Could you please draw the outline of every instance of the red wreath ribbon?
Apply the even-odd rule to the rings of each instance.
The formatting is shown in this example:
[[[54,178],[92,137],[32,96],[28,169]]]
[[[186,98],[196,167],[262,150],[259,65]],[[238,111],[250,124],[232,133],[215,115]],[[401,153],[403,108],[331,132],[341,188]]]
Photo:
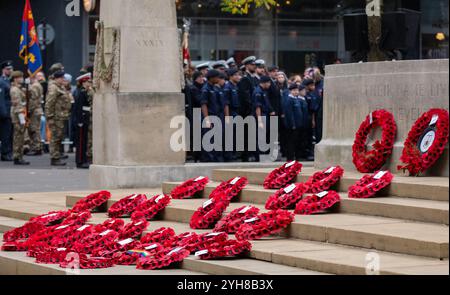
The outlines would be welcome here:
[[[108,191],[102,191],[89,195],[82,199],[77,202],[76,203],[73,207],[71,211],[74,212],[79,212],[89,210],[91,211],[101,206],[107,202],[111,197],[111,193]]]
[[[190,227],[193,229],[207,229],[212,228],[217,221],[220,220],[227,207],[229,206],[230,202],[225,194],[221,193],[222,194],[218,194],[204,203],[203,206],[199,207],[196,211],[191,218],[190,223]]]
[[[301,171],[303,166],[302,164],[296,161],[294,161],[285,164],[282,166],[272,171],[266,178],[263,185],[265,189],[279,189],[283,187],[293,181]]]
[[[133,220],[132,222],[125,225],[124,228],[119,231],[119,239],[136,238],[140,238],[149,225],[149,223],[145,218],[141,218],[143,219]]]
[[[197,251],[194,256],[200,257],[201,260],[207,260],[226,257],[240,256],[251,251],[252,247],[251,243],[246,240],[241,241],[233,240],[224,240],[226,241],[217,242],[210,245],[201,250]]]
[[[150,220],[156,216],[160,212],[166,208],[171,202],[171,197],[167,195],[159,195],[153,197],[150,199],[143,202],[136,208],[134,213],[130,216],[132,220],[137,220],[145,218],[145,219]]]
[[[330,208],[337,203],[340,202],[340,197],[338,193],[334,191],[327,191],[318,193],[305,198],[296,205],[295,214],[304,215],[309,215],[323,211]]]
[[[141,243],[145,244],[158,243],[162,244],[166,241],[171,239],[175,236],[175,232],[172,228],[168,228],[162,227],[152,232],[148,233],[141,238]]]
[[[201,176],[196,178],[190,179],[186,181],[172,190],[170,194],[172,198],[177,199],[185,199],[193,197],[196,193],[203,191],[209,181],[208,177]]]
[[[213,198],[218,195],[225,195],[226,198],[230,201],[238,195],[245,187],[248,183],[248,182],[247,178],[243,177],[236,177],[234,178],[229,180],[221,183],[221,184],[212,191],[209,197],[210,199]]]
[[[230,212],[230,213],[219,221],[216,225],[213,231],[216,232],[225,232],[229,234],[233,234],[237,231],[241,224],[243,224],[245,220],[252,218],[258,215],[260,211],[259,208],[252,206],[244,206]]]
[[[61,248],[49,247],[50,248],[43,249],[40,251],[35,252],[32,256],[36,258],[36,263],[45,264],[58,264],[62,262],[66,259],[67,255],[67,254],[71,252],[70,249],[65,248]]]
[[[334,167],[329,167],[322,171],[318,172],[314,174],[306,181],[305,185],[309,187],[306,193],[310,193],[314,194],[329,190],[331,188],[340,181],[344,174],[344,169],[338,165]]]
[[[292,184],[288,186],[283,189],[281,189],[274,194],[269,197],[266,203],[265,207],[267,210],[286,209],[290,209],[298,203],[303,197],[303,195],[308,191],[308,186],[302,183]]]
[[[253,240],[278,233],[283,229],[289,226],[294,220],[294,214],[288,211],[279,209],[258,215],[258,216],[251,219],[245,221],[239,228],[235,235],[238,240]]]
[[[15,228],[4,233],[3,237],[3,241],[6,242],[14,242],[18,240],[24,240],[29,238],[29,237],[45,228],[45,225],[38,223],[28,222],[23,225],[23,226],[16,228]]]
[[[158,255],[159,252],[164,251],[164,246],[158,243],[153,243],[149,244],[142,244],[138,247],[125,252],[117,252],[113,254],[113,258],[115,262],[115,264],[120,265],[135,265],[140,257],[146,257]]]
[[[164,241],[164,246],[167,248],[183,247],[184,248],[190,252],[192,252],[196,249],[199,242],[199,235],[193,232],[188,232],[175,236],[169,240]]]
[[[160,269],[168,266],[174,263],[180,262],[190,255],[190,251],[187,250],[181,247],[176,248],[171,250],[166,250],[157,255],[153,257],[142,257],[138,259],[137,264],[137,269],[149,270]]]
[[[45,214],[35,217],[30,218],[29,222],[32,223],[37,223],[48,226],[49,225],[57,224],[58,223],[65,218],[69,216],[70,212],[71,211],[52,211]]]
[[[65,236],[61,238],[57,237],[52,238],[52,239],[49,244],[57,248],[61,248],[63,247],[68,248],[72,248],[76,242],[90,235],[95,232],[94,226],[92,225],[83,225],[79,227],[73,227],[69,233]]]
[[[111,241],[110,241],[106,244],[92,250],[92,256],[95,257],[103,257],[112,258],[115,253],[119,252],[128,251],[128,250],[137,248],[141,247],[141,242],[130,238],[127,239]]]
[[[405,165],[399,165],[397,170],[408,170],[411,175],[415,176],[424,172],[432,166],[440,157],[443,153],[448,142],[449,134],[449,112],[443,109],[431,109],[420,117],[415,123],[410,131],[404,144],[404,148],[400,160]],[[427,128],[431,127],[435,125],[435,134],[436,136],[434,141],[426,152],[422,154],[417,145],[420,138]]]
[[[372,175],[364,175],[356,184],[352,185],[349,189],[349,193],[348,194],[349,198],[369,198],[373,196],[378,192],[384,188],[390,185],[394,177],[394,175],[388,171],[379,171]]]
[[[112,218],[118,218],[122,217],[126,215],[130,215],[139,205],[147,200],[146,196],[142,194],[134,194],[123,198],[115,203],[109,208],[108,212],[108,216]]]
[[[362,173],[371,173],[381,168],[386,162],[390,155],[391,156],[396,137],[397,127],[394,117],[391,113],[385,110],[376,110],[367,116],[360,126],[356,134],[355,140],[352,148],[353,162],[357,170]],[[378,126],[382,128],[382,137],[381,141],[377,140],[373,145],[373,150],[367,151],[366,143],[369,134],[373,128]]]

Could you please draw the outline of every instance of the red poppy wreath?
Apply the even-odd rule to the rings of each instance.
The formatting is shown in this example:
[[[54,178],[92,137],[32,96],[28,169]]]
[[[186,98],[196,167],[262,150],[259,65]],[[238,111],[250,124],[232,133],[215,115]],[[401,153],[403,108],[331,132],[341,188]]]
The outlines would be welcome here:
[[[404,145],[404,147],[400,161],[405,164],[398,166],[398,170],[408,170],[410,174],[415,176],[424,172],[432,166],[439,158],[442,154],[448,142],[449,132],[449,112],[443,109],[431,109],[420,117],[415,123],[409,133]]]
[[[204,202],[202,206],[198,208],[191,218],[190,223],[190,227],[193,229],[205,229],[212,228],[217,221],[221,219],[223,213],[229,205],[230,203],[227,197],[223,193],[215,196],[215,197]]]
[[[298,183],[296,184],[292,184],[288,186],[283,189],[281,189],[274,194],[269,197],[266,203],[265,208],[269,210],[284,209],[289,209],[297,204],[296,203],[302,199],[304,194],[307,192],[308,188],[309,187],[302,183]]]
[[[116,202],[109,208],[108,212],[108,216],[112,218],[119,218],[126,215],[130,215],[139,205],[147,200],[146,196],[142,194],[135,194],[128,196]]]
[[[334,191],[325,191],[305,198],[296,205],[295,214],[304,215],[309,215],[323,211],[330,208],[340,201],[340,197],[338,193]]]
[[[322,171],[316,173],[309,178],[305,184],[308,188],[307,193],[319,193],[323,191],[327,191],[337,183],[338,183],[344,174],[344,169],[339,166],[334,167],[330,167]]]
[[[229,180],[225,182],[223,182],[216,188],[211,192],[209,198],[213,198],[217,195],[222,194],[224,194],[229,201],[230,201],[239,194],[239,193],[248,183],[248,182],[247,178],[243,177],[236,177],[234,178]]]
[[[349,198],[369,198],[373,196],[378,192],[389,185],[390,185],[394,177],[393,174],[388,171],[380,171],[372,175],[366,175],[361,178],[356,184],[352,185],[349,189]]]
[[[190,179],[186,181],[172,190],[170,194],[172,198],[177,199],[183,199],[192,198],[195,194],[204,190],[209,181],[208,177],[201,176],[194,179]]]
[[[358,171],[362,173],[371,173],[381,168],[386,162],[388,158],[392,153],[393,147],[394,146],[397,129],[394,117],[391,113],[385,110],[376,110],[367,116],[360,126],[356,134],[356,137],[352,148],[353,162]],[[366,144],[369,133],[377,126],[382,127],[382,139],[377,141],[372,145],[373,149],[368,152]]]
[[[302,164],[296,161],[291,162],[287,163],[280,167],[272,171],[266,178],[263,185],[265,189],[279,189],[292,182],[301,171],[303,166]]]
[[[89,195],[84,198],[80,200],[73,206],[72,211],[73,212],[79,212],[89,210],[94,210],[94,209],[99,207],[108,201],[111,197],[111,193],[107,191],[102,191]]]

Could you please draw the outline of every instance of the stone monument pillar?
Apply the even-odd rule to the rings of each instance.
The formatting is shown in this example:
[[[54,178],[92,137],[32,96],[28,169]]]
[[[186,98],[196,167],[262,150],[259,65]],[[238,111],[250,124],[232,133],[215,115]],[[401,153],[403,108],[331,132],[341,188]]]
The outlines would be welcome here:
[[[185,152],[172,152],[170,145],[170,139],[174,130],[170,128],[170,121],[175,116],[184,115],[184,97],[181,93],[181,65],[180,48],[176,17],[175,1],[163,0],[110,0],[102,2],[98,26],[99,38],[97,44],[95,77],[98,88],[93,103],[94,163],[89,171],[92,188],[113,187],[132,187],[148,179],[161,177],[161,167],[185,164]]]

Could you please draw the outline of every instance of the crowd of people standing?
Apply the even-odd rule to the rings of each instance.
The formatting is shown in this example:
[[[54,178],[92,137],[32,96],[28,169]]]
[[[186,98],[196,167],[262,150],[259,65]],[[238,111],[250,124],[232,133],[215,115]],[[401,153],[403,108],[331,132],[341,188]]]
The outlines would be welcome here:
[[[186,115],[189,120],[191,128],[191,137],[190,156],[194,162],[229,162],[233,161],[254,162],[260,161],[260,155],[264,152],[250,149],[248,143],[248,126],[244,126],[244,150],[237,150],[235,144],[232,152],[224,148],[207,151],[203,148],[199,151],[193,151],[192,141],[193,127],[196,120],[202,122],[202,137],[214,126],[208,117],[215,116],[221,119],[223,126],[227,124],[227,119],[239,116],[246,118],[250,116],[255,119],[258,128],[268,131],[270,127],[266,123],[269,117],[274,116],[278,117],[278,144],[281,156],[291,160],[310,161],[314,160],[314,145],[322,140],[323,101],[323,75],[318,67],[307,68],[302,75],[298,74],[288,77],[278,66],[267,66],[264,60],[251,56],[242,60],[241,65],[236,62],[234,58],[207,63],[200,64],[190,69],[185,89]],[[201,109],[201,116],[195,117],[194,109]],[[237,140],[235,131],[233,141]]]
[[[53,64],[48,71],[48,80],[42,71],[26,78],[23,72],[14,70],[13,61],[3,61],[1,65],[0,90],[0,140],[1,162],[12,162],[16,165],[29,165],[30,163],[24,159],[24,155],[31,156],[42,156],[47,149],[50,154],[50,165],[55,166],[65,166],[68,155],[64,153],[64,140],[68,138],[70,143],[69,150],[76,150],[76,163],[78,168],[88,168],[92,160],[92,101],[94,94],[92,83],[93,66],[87,66],[81,69],[75,88],[71,85],[72,76],[64,71],[64,66],[60,63]]]

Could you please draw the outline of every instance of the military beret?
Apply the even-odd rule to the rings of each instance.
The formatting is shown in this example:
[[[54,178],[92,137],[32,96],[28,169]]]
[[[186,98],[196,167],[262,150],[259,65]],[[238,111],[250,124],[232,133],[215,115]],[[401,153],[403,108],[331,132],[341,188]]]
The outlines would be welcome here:
[[[228,72],[227,73],[229,77],[233,76],[234,75],[240,71],[236,69],[230,69],[226,71]]]
[[[216,70],[213,69],[213,70],[208,71],[207,75],[206,76],[207,79],[216,78],[220,76],[220,72]]]
[[[197,71],[193,73],[193,79],[194,81],[198,79],[200,77],[204,75],[199,71]]]
[[[4,68],[8,68],[8,67],[12,68],[13,66],[13,62],[10,60],[6,60],[8,61],[3,61],[1,64],[1,69],[3,70]]]
[[[299,85],[297,83],[294,83],[290,84],[288,88],[289,88],[289,90],[299,89]]]
[[[80,76],[76,78],[76,81],[83,83],[84,82],[91,80],[92,76],[91,73],[85,73],[87,74],[80,75]]]
[[[13,71],[11,75],[11,79],[19,78],[20,77],[24,77],[24,73],[21,71]]]
[[[307,86],[315,83],[314,82],[312,79],[305,79],[302,84],[305,86]]]
[[[271,81],[270,77],[266,76],[262,76],[260,79],[259,83],[264,83],[271,82]]]
[[[53,76],[56,80],[56,78],[64,78],[66,73],[62,70],[60,70],[56,71],[54,74],[53,72]]]
[[[254,56],[250,56],[246,58],[242,61],[243,66],[244,65],[251,64],[254,64],[256,60],[256,57]]]
[[[265,61],[261,59],[259,59],[255,61],[256,66],[261,67],[261,66],[265,66]]]
[[[230,66],[231,65],[237,64],[236,63],[236,62],[234,58],[232,57],[230,58],[226,61],[226,64]]]
[[[203,63],[196,66],[197,71],[198,70],[200,70],[204,69],[209,68],[209,63]]]

